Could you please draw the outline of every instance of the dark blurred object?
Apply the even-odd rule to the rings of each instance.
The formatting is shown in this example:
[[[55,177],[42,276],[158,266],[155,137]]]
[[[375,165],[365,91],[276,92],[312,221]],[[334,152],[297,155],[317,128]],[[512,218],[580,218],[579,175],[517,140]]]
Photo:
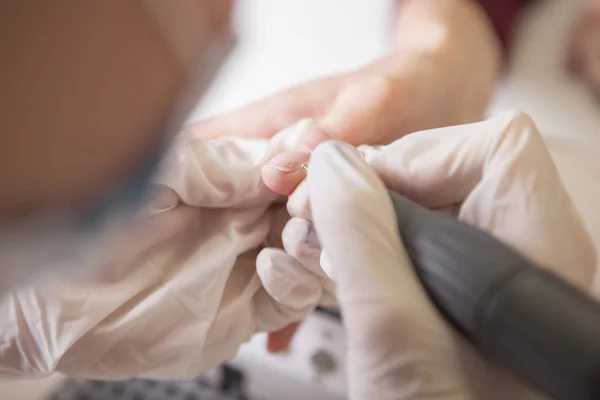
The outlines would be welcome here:
[[[477,0],[485,11],[495,30],[502,45],[505,55],[511,50],[512,40],[517,23],[525,6],[534,0]]]
[[[317,313],[321,314],[326,315],[336,320],[342,321],[341,320],[341,315],[339,311],[339,309],[331,307],[324,307],[318,306],[315,311]]]
[[[238,369],[228,365],[224,364],[221,368],[221,374],[219,388],[221,393],[239,400],[248,400],[245,394],[245,387],[244,389],[245,378],[243,372]]]
[[[0,217],[12,217],[39,212],[86,207],[104,197],[170,135],[175,134],[212,78],[231,42],[231,34],[228,20],[231,1],[217,0],[164,2],[160,0],[68,0],[54,1],[19,0],[0,2],[0,143],[0,184],[3,194],[0,200]]]
[[[249,400],[243,389],[244,376],[242,372],[228,365],[224,365],[219,368],[191,381],[162,381],[138,379],[126,381],[102,381],[70,379],[46,400],[183,400]]]
[[[519,253],[487,233],[460,221],[450,215],[427,209],[391,191],[390,196],[397,217],[399,233],[416,273],[438,311],[479,351],[491,361],[504,368],[549,397],[558,400],[591,400],[600,398],[600,344],[597,339],[600,335],[600,304],[593,298],[549,271],[539,267]]]

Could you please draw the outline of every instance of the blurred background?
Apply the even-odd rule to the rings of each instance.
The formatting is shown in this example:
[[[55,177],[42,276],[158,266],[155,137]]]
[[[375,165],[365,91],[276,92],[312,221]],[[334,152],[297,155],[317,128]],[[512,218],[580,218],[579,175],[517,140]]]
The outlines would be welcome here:
[[[281,89],[311,79],[356,68],[387,52],[392,2],[387,0],[310,0],[292,1],[270,0],[243,0],[238,2],[235,18],[236,27],[240,37],[238,45],[207,95],[191,116],[193,120],[228,111]],[[60,400],[127,399],[135,400],[172,399],[200,400],[205,399],[344,399],[343,355],[344,339],[338,320],[324,311],[311,316],[302,327],[290,350],[283,355],[268,355],[265,350],[265,337],[258,336],[241,350],[237,358],[227,366],[191,382],[170,382],[136,381],[115,383],[66,380],[60,376],[34,381],[20,381],[0,384],[1,398],[25,400],[51,399]],[[538,2],[528,9],[519,28],[510,67],[499,88],[490,114],[505,109],[518,109],[530,113],[547,139],[567,148],[573,146],[600,149],[600,105],[587,89],[563,69],[563,52],[571,28],[586,0],[547,0]],[[567,166],[563,180],[576,193],[579,185],[586,185]],[[597,206],[580,197],[578,206],[586,210],[594,210]],[[554,155],[557,163],[561,163],[560,151]],[[598,245],[600,232],[592,232]]]

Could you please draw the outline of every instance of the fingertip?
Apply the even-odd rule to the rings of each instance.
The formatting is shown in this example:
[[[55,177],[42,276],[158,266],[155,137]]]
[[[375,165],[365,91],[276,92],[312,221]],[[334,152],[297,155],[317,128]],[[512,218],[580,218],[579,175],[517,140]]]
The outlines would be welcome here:
[[[270,331],[267,336],[267,352],[275,354],[281,352],[281,347],[280,341],[277,337],[276,333],[271,333]]]
[[[311,125],[306,131],[302,133],[294,149],[281,153],[268,162],[262,169],[262,175],[263,181],[267,187],[276,193],[282,195],[289,195],[293,192],[306,176],[306,172],[302,165],[308,165],[312,150],[316,148],[324,142],[331,140],[331,137],[325,129],[316,125]]]
[[[295,322],[290,324],[278,331],[268,333],[267,346],[267,350],[271,353],[278,353],[285,352],[289,347],[297,330],[298,330],[300,324],[299,322]]]
[[[286,196],[290,195],[304,178],[305,176],[305,171],[303,170],[285,173],[270,166],[264,166],[262,170],[262,178],[264,183],[269,189],[278,194]]]
[[[281,153],[268,162],[262,169],[262,178],[265,185],[277,194],[286,195],[290,195],[306,176],[306,172],[302,165],[307,164],[310,157],[310,150],[300,147],[287,152]]]

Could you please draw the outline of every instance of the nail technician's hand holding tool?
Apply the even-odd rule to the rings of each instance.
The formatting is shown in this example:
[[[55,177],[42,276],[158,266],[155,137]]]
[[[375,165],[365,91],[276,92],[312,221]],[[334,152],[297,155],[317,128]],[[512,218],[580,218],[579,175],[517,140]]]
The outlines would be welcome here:
[[[311,203],[309,213],[330,266],[348,335],[351,398],[435,398],[520,399],[539,398],[524,382],[557,399],[591,399],[597,397],[597,368],[600,352],[598,304],[582,293],[590,289],[596,261],[594,246],[567,194],[542,139],[530,118],[523,114],[503,114],[486,122],[415,133],[383,148],[360,148],[362,155],[346,145],[329,143],[317,148],[312,157],[307,180],[296,190],[287,207],[298,216],[303,204]],[[288,229],[287,248],[293,256],[302,249],[301,235],[290,235],[301,229]],[[287,224],[300,226],[307,216],[306,209],[302,218],[294,218]],[[456,214],[445,216],[442,210]]]

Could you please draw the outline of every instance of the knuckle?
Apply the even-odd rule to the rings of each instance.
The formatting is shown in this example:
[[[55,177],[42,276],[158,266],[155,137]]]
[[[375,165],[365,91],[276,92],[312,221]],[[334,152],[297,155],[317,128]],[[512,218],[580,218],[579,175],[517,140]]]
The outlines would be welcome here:
[[[534,121],[530,115],[521,111],[510,111],[502,116],[506,121],[503,129],[500,131],[499,140],[507,139],[533,141],[541,141],[541,136]]]
[[[395,79],[384,76],[372,76],[358,81],[353,84],[348,86],[347,89],[342,92],[342,96],[346,98],[360,99],[362,104],[368,104],[372,107],[377,108],[394,104],[397,96]]]
[[[546,148],[544,140],[532,118],[527,113],[521,112],[507,112],[498,116],[497,119],[490,120],[494,129],[490,132],[493,136],[489,148],[491,158],[496,158],[509,159],[513,163],[528,160],[524,165],[529,165],[530,168],[551,170],[548,165],[552,163],[549,153]],[[502,124],[494,125],[499,122]]]

